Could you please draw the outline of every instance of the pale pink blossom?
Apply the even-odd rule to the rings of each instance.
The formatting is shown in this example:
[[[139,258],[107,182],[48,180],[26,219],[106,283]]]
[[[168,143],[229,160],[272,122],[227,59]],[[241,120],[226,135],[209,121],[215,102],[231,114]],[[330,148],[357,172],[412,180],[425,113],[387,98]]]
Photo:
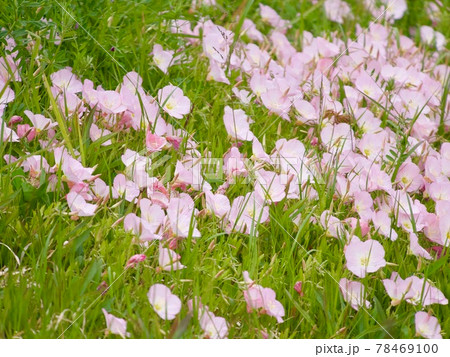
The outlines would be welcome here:
[[[206,78],[209,82],[209,80],[213,80],[217,82],[221,82],[226,84],[230,84],[230,82],[225,73],[224,69],[220,63],[212,59],[210,61],[209,71]]]
[[[383,246],[377,241],[370,239],[364,242],[362,242],[357,236],[353,236],[350,241],[344,249],[346,260],[346,264],[348,269],[357,276],[361,278],[366,276],[367,273],[375,272],[386,265],[386,262],[384,258],[385,252]]]
[[[218,193],[214,194],[211,191],[207,190],[205,191],[206,207],[207,209],[219,218],[225,217],[229,212],[231,207],[228,197],[222,194]]]
[[[228,227],[230,231],[238,231],[244,233],[257,235],[256,226],[269,220],[269,209],[259,197],[253,192],[247,194],[244,196],[239,196],[233,201],[228,218],[229,223]]]
[[[413,163],[409,162],[404,162],[400,167],[397,174],[396,179],[400,186],[408,192],[414,192],[420,189],[424,184],[424,180],[421,174],[420,175],[420,170],[418,166]]]
[[[264,39],[263,34],[258,30],[257,30],[256,26],[252,20],[245,18],[241,30],[246,36],[252,40],[259,42],[262,42]]]
[[[156,134],[154,134],[150,131],[147,131],[146,138],[146,146],[149,153],[151,153],[161,151],[166,147],[167,143],[167,139]]]
[[[339,0],[326,0],[324,3],[325,12],[328,19],[335,22],[342,24],[343,23],[345,18],[351,16],[351,10],[349,6],[345,1]]]
[[[429,282],[422,278],[422,279],[415,276],[412,276],[404,280],[408,280],[408,284],[411,286],[407,297],[406,296],[406,301],[414,305],[420,305],[425,306],[433,304],[439,304],[446,305],[448,304],[448,300],[441,291],[437,288],[431,285]]]
[[[60,91],[64,91],[67,93],[71,93],[73,94],[81,92],[83,88],[82,82],[78,79],[76,75],[72,73],[72,67],[67,67],[51,74],[50,78],[52,82],[53,86],[57,87]]]
[[[419,241],[417,235],[413,233],[409,233],[410,245],[410,249],[413,254],[420,257],[431,260],[432,256],[419,244]]]
[[[326,229],[326,234],[335,238],[339,239],[344,237],[345,232],[344,227],[342,223],[339,219],[332,215],[330,211],[328,210],[324,210],[321,215],[320,220],[320,222],[323,228]]]
[[[267,171],[262,169],[255,172],[256,183],[255,188],[255,192],[263,203],[265,201],[271,203],[279,202],[286,197],[286,185],[282,180],[281,176],[272,171]]]
[[[108,90],[106,91],[100,91],[97,93],[99,108],[107,114],[116,114],[124,112],[127,108],[123,103],[120,93],[114,91]]]
[[[192,198],[188,195],[183,193],[178,197],[171,197],[167,210],[167,216],[169,220],[173,233],[178,237],[184,238],[188,237],[190,232],[192,232],[192,237],[200,237],[201,235],[200,231],[196,227],[197,224],[195,218],[195,214],[196,210]]]
[[[411,297],[412,295],[410,292],[412,283],[410,279],[402,279],[397,272],[392,272],[390,279],[383,279],[382,281],[387,293],[392,300],[391,305],[395,306],[401,303],[401,301]]]
[[[31,111],[25,110],[24,113],[30,120],[38,132],[52,128],[58,125],[58,124],[40,114],[33,114]]]
[[[359,91],[376,102],[379,102],[383,95],[383,92],[380,87],[371,76],[366,73],[365,71],[361,71],[357,78],[356,77],[355,86]]]
[[[269,288],[264,288],[261,286],[256,284],[250,279],[247,271],[244,271],[243,273],[246,286],[246,290],[244,290],[244,297],[246,301],[248,311],[256,310],[276,318],[278,323],[282,323],[285,313],[283,305],[276,299],[276,295],[275,291]]]
[[[432,339],[442,339],[441,331],[441,327],[439,323],[438,319],[430,314],[423,311],[420,311],[415,314],[415,322],[416,334],[425,338]]]
[[[200,325],[204,332],[204,337],[212,339],[223,339],[227,337],[228,333],[228,326],[225,318],[216,316],[213,313],[206,309],[201,316],[199,321]]]
[[[100,129],[96,124],[92,123],[89,132],[90,137],[93,142],[94,142],[112,133],[107,129]],[[103,140],[103,141],[100,146],[107,146],[112,144],[111,138],[107,140]]]
[[[244,89],[240,90],[236,87],[234,87],[233,86],[232,91],[235,95],[242,103],[246,105],[250,103],[253,97],[253,94],[252,94],[248,91]]]
[[[429,26],[421,26],[420,29],[420,35],[422,42],[423,42],[427,45],[432,45],[436,46],[437,50],[440,51],[445,47],[446,41],[445,36],[441,33],[437,31],[433,30],[433,28]]]
[[[283,20],[274,9],[268,6],[264,5],[260,3],[259,5],[260,9],[260,14],[263,21],[268,23],[273,27],[282,30],[284,30],[290,27],[290,23],[286,20]]]
[[[350,126],[346,123],[341,123],[333,125],[330,124],[325,126],[322,130],[320,136],[323,143],[329,150],[333,149],[333,152],[343,152],[347,150],[352,150],[354,147],[354,135],[352,130]]]
[[[165,218],[165,214],[162,208],[158,205],[153,203],[148,198],[142,198],[139,202],[140,210],[141,214],[141,218],[146,221],[149,225],[150,230],[154,233],[158,233],[164,222]]]
[[[151,286],[147,294],[150,303],[155,311],[162,319],[167,320],[173,320],[180,311],[181,309],[181,301],[176,295],[172,294],[169,288],[162,284],[155,284]]]
[[[117,334],[123,338],[129,337],[130,335],[126,330],[127,324],[126,320],[117,317],[109,313],[103,308],[102,311],[105,317],[107,328],[107,330],[113,334]]]
[[[191,103],[188,97],[184,96],[183,91],[178,87],[172,85],[168,85],[158,91],[158,101],[162,109],[167,113],[173,117],[178,119],[182,119],[184,115],[189,114],[191,107]]]
[[[40,177],[42,172],[49,173],[51,170],[49,165],[47,161],[44,156],[38,155],[32,155],[24,160],[22,164],[22,165],[24,172],[29,172],[30,177],[36,178]]]
[[[380,210],[379,210],[372,215],[372,221],[374,225],[374,226],[378,231],[380,233],[384,236],[391,239],[393,241],[394,241],[398,238],[398,234],[397,233],[393,228],[391,219],[386,211]]]
[[[174,251],[168,248],[164,248],[161,244],[159,247],[159,265],[163,270],[168,271],[172,271],[179,270],[185,268],[185,266],[180,262],[181,258],[181,256]]]
[[[87,203],[85,199],[79,193],[71,191],[66,195],[67,202],[72,215],[81,216],[79,217],[88,216],[93,216],[97,208],[97,205]]]
[[[305,100],[295,100],[293,104],[299,115],[297,118],[298,121],[307,123],[308,122],[316,122],[318,119],[318,114],[314,106]]]
[[[345,301],[349,303],[353,309],[357,310],[361,307],[371,308],[370,302],[365,299],[365,289],[364,285],[356,281],[350,281],[346,278],[342,278],[339,282],[339,287]]]
[[[443,200],[450,201],[450,182],[432,182],[428,188],[428,191],[431,198],[436,201]]]
[[[373,200],[371,196],[368,192],[364,191],[358,191],[360,192],[355,192],[354,197],[354,205],[356,210],[359,214],[362,219],[371,219],[373,215]]]
[[[153,54],[153,60],[158,68],[164,73],[166,74],[168,70],[168,69],[172,64],[174,55],[174,51],[170,50],[164,50],[162,46],[158,44],[155,43],[153,47],[152,56]]]
[[[139,196],[140,192],[139,188],[133,181],[129,180],[123,174],[119,174],[114,178],[113,185],[113,198],[120,198],[124,197],[127,202],[132,202]]]
[[[224,111],[224,115],[223,119],[225,126],[227,132],[230,137],[235,140],[252,141],[254,136],[249,127],[249,124],[253,122],[245,113],[243,110],[239,109],[234,110],[228,106],[226,106]]]
[[[156,233],[153,225],[145,220],[139,217],[135,213],[130,213],[125,216],[124,221],[124,231],[131,232],[139,237],[140,241],[144,242],[148,241],[157,240],[162,240],[162,235]]]

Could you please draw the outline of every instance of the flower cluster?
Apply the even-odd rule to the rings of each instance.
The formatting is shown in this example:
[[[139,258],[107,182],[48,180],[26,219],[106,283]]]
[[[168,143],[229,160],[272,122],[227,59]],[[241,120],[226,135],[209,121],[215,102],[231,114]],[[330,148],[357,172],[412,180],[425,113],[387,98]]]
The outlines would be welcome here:
[[[305,30],[299,45],[291,42],[287,34],[292,25],[269,6],[259,4],[259,17],[269,30],[267,34],[249,19],[244,20],[238,40],[235,32],[208,19],[200,19],[195,25],[181,18],[167,24],[173,33],[188,35],[184,44],[210,65],[204,79],[221,83],[233,100],[223,107],[223,116],[215,119],[231,143],[219,161],[225,177],[218,187],[208,181],[202,165],[203,159],[213,157],[210,151],[201,152],[192,134],[175,123],[190,116],[194,110],[185,85],[166,84],[152,94],[144,88],[141,76],[135,72],[128,72],[116,88],[106,89],[87,78],[82,79],[68,66],[51,74],[48,91],[53,107],[54,118],[25,109],[22,113],[13,113],[6,123],[6,109],[16,98],[11,82],[21,80],[20,63],[13,38],[9,37],[5,55],[0,58],[0,122],[3,143],[29,148],[28,143],[36,143],[36,152],[26,152],[22,158],[7,154],[3,158],[8,164],[23,169],[32,185],[39,187],[44,179],[50,192],[62,193],[67,204],[65,213],[75,220],[92,217],[125,201],[132,207],[121,219],[119,228],[132,235],[138,247],[147,247],[155,240],[159,247],[158,271],[172,272],[184,269],[180,242],[187,239],[203,239],[203,221],[214,222],[224,234],[239,234],[256,240],[272,220],[271,208],[281,206],[286,211],[298,200],[307,200],[322,208],[306,218],[304,212],[292,215],[292,223],[298,228],[305,220],[331,239],[329,244],[343,245],[342,257],[345,267],[338,284],[344,300],[354,309],[370,309],[377,278],[381,281],[393,307],[405,302],[415,309],[416,333],[427,338],[441,338],[439,321],[425,307],[434,304],[448,305],[447,299],[430,277],[412,273],[404,279],[395,270],[387,280],[388,265],[400,264],[388,251],[405,243],[411,255],[421,264],[439,259],[442,250],[450,246],[450,142],[441,143],[441,133],[450,129],[450,99],[447,86],[449,67],[441,63],[438,52],[445,48],[445,36],[425,25],[419,29],[420,44],[397,32],[393,25],[407,10],[406,0],[365,1],[364,5],[376,18],[383,15],[386,22],[373,22],[366,31],[358,26],[355,39],[342,39],[336,32],[317,36]],[[90,143],[107,148],[119,142],[123,133],[142,138],[137,152],[124,142],[120,164],[111,169],[111,178],[86,164],[83,152],[76,149],[67,138],[88,122]],[[282,307],[284,288],[278,291],[256,284],[245,270],[242,294],[249,314],[269,315],[281,324],[289,313]],[[165,285],[158,283],[150,287],[147,297],[156,314],[163,319],[173,321],[182,309],[182,301]],[[197,316],[204,338],[227,338],[229,325],[195,297],[187,305]],[[150,61],[169,79],[172,68],[187,60],[178,52],[154,43]],[[293,128],[302,128],[307,134],[301,137],[280,137],[270,146],[262,139],[257,124],[269,127],[275,122]],[[323,5],[326,17],[340,24],[354,16],[349,5],[343,0],[326,0]],[[127,338],[126,321],[103,310],[108,331]],[[177,158],[171,176],[156,170],[155,157],[161,153],[169,153]],[[321,184],[332,191],[333,203],[324,209],[318,188]],[[146,260],[146,254],[136,254],[124,265],[127,270]],[[243,192],[232,192],[232,185],[243,181],[247,183]],[[251,107],[266,113],[263,118],[253,117]],[[192,6],[215,6],[215,1],[201,1]],[[295,287],[303,295],[301,283]]]

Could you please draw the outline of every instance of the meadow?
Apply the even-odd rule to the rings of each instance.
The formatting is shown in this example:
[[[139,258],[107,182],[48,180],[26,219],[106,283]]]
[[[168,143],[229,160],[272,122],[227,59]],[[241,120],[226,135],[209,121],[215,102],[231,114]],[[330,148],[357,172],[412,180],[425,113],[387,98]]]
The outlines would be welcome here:
[[[38,1],[0,1],[0,338],[449,338],[450,328],[448,300],[450,296],[450,71],[449,62],[450,1],[361,0],[165,1],[158,0]]]

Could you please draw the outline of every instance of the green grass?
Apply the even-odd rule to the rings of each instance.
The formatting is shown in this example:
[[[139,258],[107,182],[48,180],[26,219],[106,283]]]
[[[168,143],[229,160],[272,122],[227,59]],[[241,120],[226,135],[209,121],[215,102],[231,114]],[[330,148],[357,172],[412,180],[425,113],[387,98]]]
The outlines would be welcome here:
[[[158,242],[151,243],[145,252],[150,258],[136,268],[124,271],[124,265],[130,256],[142,252],[142,248],[133,243],[133,236],[125,232],[122,223],[113,224],[127,214],[138,209],[125,201],[116,206],[101,206],[96,215],[75,221],[69,218],[64,189],[48,194],[43,176],[39,188],[32,186],[23,171],[0,160],[0,337],[49,338],[105,338],[105,322],[101,308],[127,320],[131,336],[136,338],[197,337],[202,333],[195,316],[185,330],[174,330],[175,323],[161,320],[152,309],[146,295],[151,284],[163,282],[184,302],[179,321],[187,316],[187,300],[197,295],[217,315],[227,318],[230,338],[260,338],[259,329],[268,329],[271,337],[290,338],[389,338],[414,338],[414,314],[419,308],[405,303],[393,308],[380,280],[396,270],[404,278],[412,274],[428,277],[450,298],[449,252],[437,261],[427,262],[407,253],[408,239],[403,232],[395,243],[374,235],[385,246],[387,262],[397,263],[361,279],[368,289],[368,300],[372,301],[371,316],[364,310],[357,312],[344,302],[336,282],[343,277],[351,278],[351,273],[344,268],[343,242],[327,237],[319,226],[307,223],[299,230],[289,216],[296,210],[316,218],[333,203],[343,218],[352,207],[348,204],[335,202],[327,185],[333,178],[326,177],[315,187],[319,194],[318,201],[302,200],[271,205],[271,222],[260,227],[258,237],[234,233],[226,235],[214,217],[198,218],[202,238],[185,238],[179,250],[186,269],[170,273],[158,271]],[[8,106],[4,120],[27,109],[58,120],[57,112],[50,110],[51,100],[44,84],[52,72],[69,65],[80,78],[87,78],[107,89],[116,89],[126,72],[134,70],[143,77],[145,89],[155,97],[159,88],[169,83],[179,86],[192,101],[193,111],[186,119],[170,122],[192,133],[201,151],[210,150],[215,157],[221,157],[230,147],[222,120],[224,106],[240,107],[238,101],[230,96],[232,86],[205,81],[208,65],[199,47],[188,47],[182,51],[193,61],[173,66],[166,77],[153,65],[149,55],[155,42],[172,49],[183,47],[184,39],[168,32],[165,21],[182,17],[196,22],[200,16],[210,16],[216,24],[239,26],[233,15],[240,3],[218,0],[219,8],[203,8],[195,14],[189,11],[190,1],[131,1],[60,2],[73,18],[54,1],[0,1],[0,39],[6,34],[12,35],[18,43],[23,81],[13,84],[17,99]],[[87,119],[65,137],[65,144],[81,152],[85,167],[97,166],[96,172],[110,185],[116,172],[125,170],[120,158],[126,148],[143,150],[144,132],[112,134],[113,145],[104,147],[90,141],[87,134],[90,123]],[[303,30],[311,31],[315,36],[333,31],[352,38],[356,21],[365,27],[370,19],[358,1],[348,1],[358,17],[342,26],[327,21],[321,6],[313,7],[309,1],[264,1],[295,24],[287,34],[297,49]],[[273,288],[286,311],[285,323],[277,324],[274,318],[247,312],[242,290],[244,269],[262,286]],[[279,138],[304,138],[308,129],[288,123],[258,106],[248,106],[245,112],[256,121],[251,127],[256,136],[264,131],[265,148],[270,151]],[[410,28],[430,23],[423,9],[423,2],[409,1],[410,10],[396,25],[401,33],[409,34]],[[53,159],[34,142],[24,145],[1,144],[0,156],[10,153],[18,157],[37,152],[45,156],[51,166]],[[450,314],[447,306],[433,305],[432,312],[439,320],[443,331],[450,332]],[[258,1],[254,1],[247,14],[262,29],[268,30],[257,14]],[[448,10],[437,29],[449,37],[450,14]],[[227,194],[234,197],[246,192],[246,183],[234,185]],[[46,39],[45,34],[59,32],[63,43],[59,46]],[[293,288],[296,281],[303,281],[304,296],[300,297]],[[42,45],[30,54],[26,48],[31,39]],[[104,281],[111,287],[103,296],[97,288]],[[168,165],[158,169],[161,174],[169,166],[168,178],[173,177],[174,167]],[[38,20],[43,16],[54,21],[53,25],[45,25]],[[178,153],[171,151],[168,163],[175,164]],[[247,143],[239,150],[251,154],[251,144]],[[203,197],[195,201],[200,209]]]

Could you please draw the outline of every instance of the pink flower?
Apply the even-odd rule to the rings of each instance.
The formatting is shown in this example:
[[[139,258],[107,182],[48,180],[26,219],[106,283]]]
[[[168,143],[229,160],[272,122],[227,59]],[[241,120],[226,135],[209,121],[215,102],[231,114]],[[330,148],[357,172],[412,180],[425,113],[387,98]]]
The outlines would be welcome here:
[[[391,218],[390,218],[388,213],[385,211],[380,210],[380,211],[375,212],[372,216],[372,221],[374,225],[375,228],[384,236],[391,239],[393,241],[394,241],[398,238],[398,234],[397,233],[393,228],[391,222]]]
[[[31,111],[25,110],[24,113],[30,120],[37,131],[39,133],[40,131],[47,130],[54,127],[58,125],[57,123],[52,122],[52,120],[47,118],[42,115],[38,114],[33,114]]]
[[[124,230],[128,232],[129,231],[138,236],[139,236],[140,240],[145,242],[146,241],[151,241],[156,239],[158,240],[162,239],[162,236],[158,234],[154,231],[154,227],[148,222],[144,219],[139,218],[135,213],[130,213],[125,216],[124,223]]]
[[[275,152],[271,156],[273,162],[280,166],[280,172],[287,174],[293,174],[298,177],[300,182],[302,183],[306,182],[311,175],[311,173],[307,166],[307,162],[305,158],[306,154],[305,148],[302,142],[296,139],[287,140],[283,138],[276,141],[275,148]]]
[[[22,122],[23,118],[17,115],[15,115],[11,117],[8,123],[8,126],[11,127],[18,123]]]
[[[250,131],[249,124],[253,122],[250,118],[248,118],[244,111],[240,109],[234,110],[228,106],[226,106],[224,112],[224,116],[223,118],[226,130],[230,137],[235,140],[251,141],[254,137],[253,133]]]
[[[97,141],[103,137],[108,135],[112,132],[106,129],[100,129],[96,124],[92,123],[89,132],[90,137],[93,142]],[[111,139],[107,139],[109,140],[104,140],[101,144],[101,146],[107,146],[112,144]]]
[[[82,182],[86,180],[90,180],[94,178],[92,174],[95,168],[85,168],[80,162],[69,155],[65,152],[62,158],[62,170],[68,182],[73,183],[77,183]],[[58,161],[55,156],[55,161],[58,162]]]
[[[275,172],[263,170],[262,169],[255,172],[256,180],[255,192],[262,201],[271,202],[279,202],[286,197],[286,186],[280,176],[275,173]]]
[[[192,198],[188,194],[182,193],[179,198],[177,197],[172,197],[170,200],[169,205],[167,209],[167,215],[169,219],[170,225],[175,236],[183,238],[187,238],[192,230],[192,237],[200,237],[201,235],[200,231],[196,227],[197,223],[196,222],[194,213],[196,212]]]
[[[253,94],[252,94],[248,91],[244,89],[240,90],[236,87],[234,87],[233,86],[232,91],[235,95],[241,102],[242,103],[246,105],[250,103],[253,97]]]
[[[304,296],[303,289],[302,291],[303,282],[299,281],[295,283],[294,288],[294,289],[300,296]]]
[[[354,281],[350,281],[343,277],[339,282],[339,286],[344,299],[346,302],[350,303],[352,308],[356,310],[365,305],[366,309],[371,307],[370,301],[365,300],[365,287],[361,283]]]
[[[309,122],[316,122],[318,119],[318,115],[316,110],[313,105],[308,102],[304,100],[295,100],[293,104],[299,115],[297,118],[298,121],[306,123]]]
[[[428,191],[431,198],[435,201],[437,201],[441,200],[450,201],[450,182],[434,182],[428,187]]]
[[[210,61],[209,71],[207,75],[207,80],[213,80],[219,82],[225,83],[226,84],[230,84],[229,80],[226,76],[225,71],[221,65],[221,64],[212,59]]]
[[[142,219],[146,221],[151,231],[155,233],[159,231],[164,222],[166,216],[164,212],[160,206],[151,202],[148,198],[141,199],[139,204],[140,206],[141,215]]]
[[[158,44],[154,44],[152,53],[153,55],[153,59],[156,65],[162,72],[166,74],[168,70],[168,69],[172,64],[174,51],[168,50],[163,50],[162,46]]]
[[[413,254],[420,257],[431,260],[432,258],[431,256],[419,243],[417,235],[413,233],[409,233],[410,243],[410,249]]]
[[[254,193],[248,193],[244,196],[239,196],[233,201],[228,218],[229,222],[229,226],[228,227],[230,231],[237,231],[248,234],[257,234],[256,226],[260,223],[264,223],[269,220],[269,209],[259,197]]]
[[[183,91],[179,88],[172,85],[168,85],[158,91],[158,100],[160,105],[164,111],[173,117],[178,119],[182,119],[184,115],[188,114],[190,112],[191,104],[189,98],[183,95]]]
[[[216,316],[210,311],[206,310],[201,316],[200,321],[200,325],[204,332],[204,337],[212,339],[223,339],[227,337],[228,333],[228,326],[225,318]]]
[[[33,155],[29,157],[22,163],[22,166],[24,170],[24,172],[29,172],[30,176],[34,178],[39,178],[42,172],[49,173],[51,170],[46,159],[43,156],[39,155]]]
[[[107,90],[109,91],[100,91],[97,93],[99,106],[102,111],[107,114],[116,114],[124,112],[128,108],[122,103],[122,99],[119,93],[115,91]]]
[[[320,222],[323,228],[326,229],[326,234],[329,236],[339,239],[343,238],[345,234],[344,226],[340,220],[334,216],[333,216],[329,210],[324,210],[326,211],[323,211],[320,218]]]
[[[429,26],[421,26],[420,29],[420,35],[421,39],[425,44],[430,45],[435,45],[438,51],[442,51],[445,46],[446,42],[445,36],[441,33],[437,31],[433,30],[433,28]]]
[[[410,292],[412,283],[410,278],[404,280],[399,276],[397,272],[392,272],[390,279],[386,279],[382,280],[382,281],[387,293],[392,299],[391,304],[393,307],[401,303],[401,301],[412,296]]]
[[[379,162],[383,155],[383,151],[386,139],[385,140],[386,136],[384,132],[373,134],[375,133],[367,133],[363,135],[357,146],[363,155],[367,157],[371,161]]]
[[[362,219],[366,219],[369,220],[372,218],[373,214],[372,207],[373,209],[373,200],[371,196],[368,192],[364,191],[358,191],[360,192],[355,192],[354,197],[354,203],[356,211],[357,211]]]
[[[276,318],[278,323],[282,323],[285,312],[283,306],[276,298],[276,294],[273,289],[267,288],[263,288],[262,286],[252,283],[254,282],[250,279],[247,271],[244,271],[243,273],[247,288],[244,292],[244,297],[246,301],[248,311],[257,310],[268,315]]]
[[[181,309],[181,301],[176,295],[172,294],[169,288],[162,284],[155,284],[151,286],[147,294],[150,303],[155,311],[162,319],[169,320],[173,320],[180,311]]]
[[[432,339],[442,339],[441,331],[441,327],[437,318],[432,316],[428,313],[420,311],[415,314],[415,319],[416,335],[421,336],[425,338]]]
[[[53,86],[57,87],[60,91],[64,91],[67,93],[71,93],[73,94],[81,92],[83,88],[81,81],[77,77],[77,76],[72,73],[72,67],[67,67],[51,74],[50,78],[52,82]]]
[[[26,139],[30,142],[36,137],[37,131],[35,127],[30,127],[30,125],[26,124],[21,124],[17,125],[17,136],[18,138],[22,138],[26,137]],[[11,129],[7,128],[4,129],[8,130],[15,134]]]
[[[400,186],[408,192],[413,192],[418,190],[423,187],[424,183],[424,179],[420,173],[419,167],[413,163],[409,162],[404,162],[400,167],[397,174],[396,179]]]
[[[205,192],[206,204],[206,208],[215,215],[219,218],[222,218],[229,213],[231,207],[230,202],[227,196],[218,193],[214,194],[211,191],[207,190]]]
[[[285,120],[290,120],[288,115],[292,104],[287,92],[282,92],[278,87],[274,87],[261,94],[261,98],[262,102],[267,109],[272,113],[276,114]]]
[[[352,150],[354,147],[354,136],[353,132],[351,128],[348,124],[344,123],[340,123],[335,125],[326,125],[322,130],[320,135],[322,142],[329,150],[333,147],[333,152],[343,152],[347,150]]]
[[[228,30],[221,26],[214,24],[211,20],[207,20],[204,24],[203,29],[203,40],[202,42],[204,54],[210,59],[210,64],[213,61],[219,63],[225,63],[229,55],[230,47],[234,36],[233,32]]]
[[[103,307],[102,311],[105,317],[106,322],[108,331],[114,334],[120,335],[123,338],[129,337],[130,335],[126,330],[127,324],[126,320],[117,317],[111,314],[109,314]]]
[[[258,31],[254,22],[249,19],[246,18],[243,23],[241,30],[246,36],[252,40],[259,42],[262,42],[264,39],[263,34],[259,31]]]
[[[350,241],[344,249],[348,269],[357,276],[361,278],[365,277],[367,273],[375,272],[386,265],[386,262],[384,258],[385,252],[382,245],[377,241],[370,239],[364,242],[362,242],[357,236],[353,236]]]
[[[344,20],[344,18],[351,16],[351,10],[349,6],[345,1],[339,0],[326,0],[324,3],[325,12],[328,19],[335,22],[342,24]]]
[[[423,306],[425,306],[437,303],[438,304],[447,305],[448,301],[442,292],[437,288],[433,286],[427,281],[425,279],[421,279],[415,276],[411,276],[411,277],[404,279],[407,280],[411,287],[407,296],[406,301],[414,305],[420,304]]]
[[[259,4],[260,8],[260,14],[263,21],[268,23],[273,27],[283,30],[290,27],[290,25],[288,21],[282,19],[274,9],[268,6],[261,4]]]
[[[228,178],[232,178],[236,176],[242,176],[246,177],[248,173],[246,163],[243,155],[239,151],[239,149],[234,145],[224,156],[224,171]]]
[[[149,129],[146,135],[146,146],[149,153],[157,152],[162,150],[167,144],[167,142],[166,138],[160,136],[152,133]]]
[[[134,267],[140,262],[144,261],[146,259],[146,255],[144,254],[135,254],[137,255],[133,255],[128,261],[125,267],[125,269],[129,268]]]
[[[171,249],[165,248],[161,245],[159,247],[159,264],[162,269],[166,271],[173,271],[183,269],[186,267],[180,262],[181,256]]]
[[[382,96],[383,96],[383,92],[380,87],[375,81],[372,77],[363,70],[359,74],[355,82],[355,87],[361,92],[376,102],[379,102]]]
[[[15,94],[13,90],[2,81],[1,76],[0,78],[0,109],[2,108],[15,99]],[[1,115],[1,110],[0,113]]]
[[[97,205],[87,203],[83,197],[79,193],[71,191],[66,197],[69,207],[71,211],[71,214],[82,217],[85,216],[93,216],[95,213],[96,208],[97,210]]]
[[[139,196],[140,192],[139,188],[133,181],[129,180],[122,174],[118,174],[114,179],[113,184],[113,198],[120,198],[124,197],[127,202],[132,202]]]

